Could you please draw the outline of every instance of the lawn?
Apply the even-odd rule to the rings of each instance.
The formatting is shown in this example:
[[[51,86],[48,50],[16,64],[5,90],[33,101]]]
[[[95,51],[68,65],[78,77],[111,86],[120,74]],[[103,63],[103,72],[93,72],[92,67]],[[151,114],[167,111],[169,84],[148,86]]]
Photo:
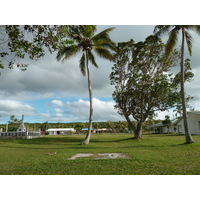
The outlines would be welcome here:
[[[133,140],[131,134],[97,134],[92,135],[90,144],[85,146],[79,145],[84,138],[84,135],[50,136],[42,136],[44,137],[28,140],[13,139],[7,140],[0,140],[0,175],[15,175],[22,175],[20,174],[29,175],[81,175],[96,175],[100,174],[105,175],[150,175],[178,174],[199,175],[200,173],[200,136],[193,136],[195,143],[188,145],[184,144],[185,138],[181,135],[177,135],[167,134],[163,135],[159,134],[145,134],[143,140]],[[69,160],[67,159],[78,153],[123,153],[132,158],[129,159],[115,159],[95,160],[91,157],[83,158],[79,158],[75,160]],[[47,155],[51,152],[57,152],[53,155]]]

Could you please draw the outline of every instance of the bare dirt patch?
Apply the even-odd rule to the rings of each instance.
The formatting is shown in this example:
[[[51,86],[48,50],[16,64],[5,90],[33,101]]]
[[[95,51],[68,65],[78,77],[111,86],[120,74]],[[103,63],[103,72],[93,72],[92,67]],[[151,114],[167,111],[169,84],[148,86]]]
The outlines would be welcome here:
[[[83,153],[79,153],[75,155],[70,158],[67,159],[70,160],[74,160],[78,158],[85,157],[91,157],[93,159],[112,159],[127,158],[131,158],[125,154],[119,153],[105,153],[99,154]]]

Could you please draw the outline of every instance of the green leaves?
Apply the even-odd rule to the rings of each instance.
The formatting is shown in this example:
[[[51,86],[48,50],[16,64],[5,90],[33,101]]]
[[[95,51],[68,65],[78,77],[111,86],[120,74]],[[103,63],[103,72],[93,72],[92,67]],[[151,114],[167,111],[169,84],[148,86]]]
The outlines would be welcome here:
[[[130,121],[129,117],[132,116],[137,122],[139,124],[143,123],[149,115],[151,115],[156,111],[161,110],[165,110],[174,105],[177,99],[177,87],[174,86],[172,80],[170,83],[170,74],[168,74],[170,67],[175,66],[179,57],[175,49],[170,56],[166,57],[165,54],[165,46],[157,36],[149,36],[144,42],[140,42],[136,43],[132,40],[126,43],[119,43],[118,46],[117,52],[115,56],[115,63],[112,69],[112,72],[110,76],[111,82],[115,87],[115,92],[113,93],[113,97],[116,102],[115,108],[117,108],[119,113],[125,116],[128,122]]]
[[[68,46],[63,48],[58,51],[57,56],[58,57],[56,57],[58,61],[62,60],[63,63],[66,59],[67,60],[72,57],[76,55],[80,50],[80,46],[76,46],[72,45],[70,46]]]
[[[81,59],[80,58],[80,62],[79,66],[81,71],[84,77],[86,74],[86,62],[85,55],[83,52]]]
[[[68,45],[59,49],[57,56],[58,61],[62,60],[63,61],[68,59],[74,56],[80,51],[82,50],[84,52],[81,58],[79,63],[82,74],[85,75],[86,71],[85,72],[86,62],[85,65],[86,59],[86,51],[87,53],[88,59],[91,63],[93,65],[98,68],[98,66],[95,60],[94,54],[91,52],[95,52],[101,57],[108,60],[113,61],[114,57],[111,51],[116,49],[115,48],[115,43],[110,39],[109,34],[114,28],[109,28],[101,32],[96,35],[94,35],[96,30],[96,26],[92,25],[72,25],[68,27],[68,37],[74,41],[76,45]]]
[[[67,34],[68,30],[68,26],[41,25],[26,25],[22,26],[16,25],[7,25],[5,26],[0,26],[0,31],[1,29],[0,36],[1,46],[0,55],[2,59],[8,63],[8,68],[13,68],[14,64],[15,63],[20,61],[21,70],[26,68],[24,67],[29,65],[26,63],[21,63],[21,60],[27,56],[31,59],[37,60],[44,56],[46,49],[51,53],[64,45],[68,44],[72,44],[73,42],[66,39]]]
[[[184,32],[185,36],[186,43],[188,48],[189,54],[192,55],[192,45],[193,39],[189,32],[190,30],[195,32],[198,34],[200,34],[200,25],[159,25],[155,27],[154,31],[155,35],[159,37],[165,35],[165,34],[169,34],[169,37],[166,46],[166,54],[169,55],[177,43],[178,39],[178,36],[180,32]]]

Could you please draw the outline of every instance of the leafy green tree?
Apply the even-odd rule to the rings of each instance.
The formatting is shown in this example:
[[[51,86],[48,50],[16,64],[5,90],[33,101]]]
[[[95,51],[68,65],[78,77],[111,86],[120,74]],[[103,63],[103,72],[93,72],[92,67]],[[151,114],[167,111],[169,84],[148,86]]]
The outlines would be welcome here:
[[[88,132],[85,139],[82,143],[83,144],[88,144],[90,140],[92,126],[93,114],[92,92],[89,66],[89,62],[96,67],[98,67],[97,63],[96,63],[93,51],[98,55],[103,58],[107,59],[111,61],[113,60],[113,55],[111,51],[109,50],[115,50],[115,46],[114,42],[110,39],[109,34],[114,28],[109,28],[95,35],[96,30],[96,26],[92,25],[81,25],[77,26],[73,25],[74,26],[69,26],[69,30],[68,35],[70,39],[74,40],[75,44],[73,45],[68,45],[58,51],[57,58],[58,61],[63,60],[61,61],[67,60],[72,57],[76,55],[78,52],[82,51],[82,55],[81,57],[79,66],[81,71],[84,76],[85,76],[87,72],[88,83],[88,87],[90,103],[90,108],[89,121]]]
[[[115,131],[115,127],[113,122],[111,121],[107,121],[106,123],[106,127],[109,131],[110,129],[113,134]]]
[[[40,127],[40,128],[42,131],[46,131],[49,127],[49,124],[47,120],[46,122],[42,123]]]
[[[21,121],[14,116],[16,115],[11,115],[10,119],[9,124],[15,124],[20,122]]]
[[[25,57],[33,60],[37,60],[45,55],[45,50],[47,50],[51,53],[67,43],[71,43],[73,42],[66,39],[68,30],[68,26],[41,25],[1,25],[0,28],[0,68],[4,68],[6,64],[11,70],[15,64],[22,70],[26,70],[28,64],[22,61]]]
[[[166,126],[167,126],[168,130],[168,134],[169,132],[169,128],[172,122],[171,121],[169,116],[167,114],[165,117],[165,120],[162,121],[162,124]]]
[[[150,36],[143,42],[136,43],[132,40],[126,43],[124,42],[118,44],[118,50],[116,54],[115,61],[110,78],[111,78],[111,84],[115,85],[115,90],[113,94],[113,97],[116,102],[115,108],[118,110],[119,114],[124,115],[130,127],[134,132],[134,138],[142,138],[142,125],[149,116],[153,115],[155,111],[163,111],[174,105],[178,97],[177,87],[175,86],[171,80],[171,74],[168,73],[170,68],[171,67],[176,65],[179,55],[177,51],[174,51],[172,55],[167,58],[164,53],[164,45],[160,39],[154,36]],[[131,120],[131,116],[136,122],[136,123]]]
[[[181,93],[182,105],[183,115],[185,134],[186,138],[186,142],[187,144],[194,143],[194,141],[190,133],[188,125],[187,116],[186,105],[185,88],[184,84],[185,80],[185,69],[184,60],[185,42],[186,42],[188,49],[190,55],[192,55],[192,43],[193,39],[189,31],[193,31],[197,33],[198,34],[200,34],[200,25],[159,25],[155,27],[154,31],[155,35],[160,36],[161,36],[165,34],[169,34],[169,36],[168,40],[166,44],[166,55],[170,55],[172,52],[178,41],[178,36],[180,32],[182,37],[181,46],[181,65],[180,69],[181,83]]]

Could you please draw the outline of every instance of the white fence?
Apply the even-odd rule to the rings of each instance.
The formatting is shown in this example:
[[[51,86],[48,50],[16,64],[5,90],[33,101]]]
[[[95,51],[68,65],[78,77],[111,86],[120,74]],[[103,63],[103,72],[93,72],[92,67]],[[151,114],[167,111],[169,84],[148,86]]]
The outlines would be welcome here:
[[[22,139],[30,139],[34,138],[41,137],[41,133],[39,132],[0,132],[0,139],[17,139],[15,138]]]

